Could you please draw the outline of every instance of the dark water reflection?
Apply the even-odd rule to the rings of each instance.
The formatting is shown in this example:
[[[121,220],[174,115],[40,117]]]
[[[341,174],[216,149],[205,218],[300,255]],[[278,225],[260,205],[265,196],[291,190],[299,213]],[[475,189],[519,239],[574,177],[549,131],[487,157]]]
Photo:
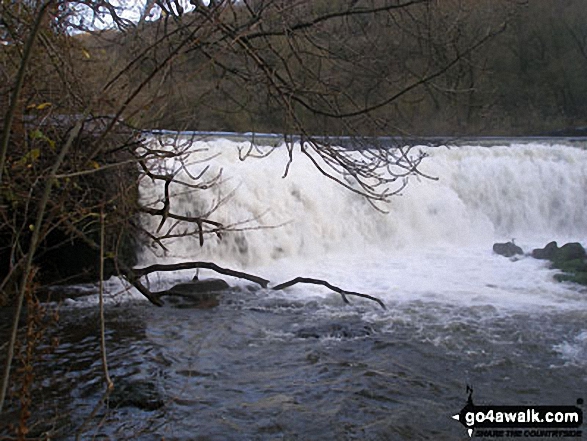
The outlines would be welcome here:
[[[81,439],[250,440],[383,440],[468,439],[463,427],[450,418],[466,404],[465,384],[473,384],[477,404],[574,404],[587,388],[586,364],[562,358],[556,346],[571,341],[584,330],[587,312],[531,313],[500,314],[494,309],[459,310],[449,305],[418,302],[390,305],[390,312],[378,312],[370,305],[343,307],[335,297],[323,301],[291,302],[283,298],[267,298],[264,292],[232,294],[218,308],[211,310],[156,308],[141,303],[107,308],[107,335],[110,372],[117,387],[135,381],[151,383],[163,402],[160,408],[143,411],[134,407],[101,407],[85,427]],[[99,351],[98,320],[95,310],[64,308],[60,325],[61,345],[39,365],[34,391],[33,432],[51,434],[51,439],[74,439],[104,392]],[[4,319],[0,331],[5,336],[8,321]]]

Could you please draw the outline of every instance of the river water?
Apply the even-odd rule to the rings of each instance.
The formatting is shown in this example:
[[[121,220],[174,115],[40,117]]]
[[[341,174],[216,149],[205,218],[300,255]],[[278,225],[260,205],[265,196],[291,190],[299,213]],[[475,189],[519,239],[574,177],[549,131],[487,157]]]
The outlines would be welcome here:
[[[113,278],[108,283],[106,315],[108,360],[116,391],[131,383],[147,385],[158,405],[143,409],[123,404],[102,406],[89,418],[103,392],[95,295],[61,304],[59,328],[60,346],[39,363],[33,397],[33,429],[54,439],[72,439],[81,432],[81,439],[250,440],[392,440],[469,439],[465,428],[452,418],[467,402],[467,384],[473,388],[475,404],[516,405],[573,405],[587,394],[587,289],[575,285],[555,282],[547,263],[524,256],[514,261],[492,253],[492,243],[514,239],[527,252],[552,240],[587,242],[587,149],[577,146],[532,143],[485,147],[430,148],[422,170],[440,180],[413,179],[382,215],[360,198],[317,173],[305,158],[296,156],[287,178],[282,178],[287,156],[278,151],[264,159],[238,160],[237,148],[248,145],[224,139],[195,143],[190,169],[195,176],[204,156],[216,155],[214,165],[222,168],[222,183],[213,195],[178,193],[175,210],[188,214],[202,213],[229,194],[231,199],[210,216],[227,224],[254,218],[245,226],[282,226],[235,232],[204,244],[184,239],[170,243],[167,255],[157,254],[147,243],[141,251],[141,265],[164,261],[207,260],[264,277],[276,284],[297,276],[321,278],[347,290],[374,295],[385,302],[387,310],[368,300],[353,298],[345,305],[339,295],[316,285],[297,285],[283,291],[270,291],[227,277],[233,288],[224,295],[218,308],[204,310],[168,305],[156,309]],[[149,283],[158,290],[192,277],[193,272],[152,275]],[[141,193],[146,203],[161,190],[145,182]],[[200,271],[199,278],[216,276],[210,271]],[[5,333],[9,323],[3,319],[0,332]]]

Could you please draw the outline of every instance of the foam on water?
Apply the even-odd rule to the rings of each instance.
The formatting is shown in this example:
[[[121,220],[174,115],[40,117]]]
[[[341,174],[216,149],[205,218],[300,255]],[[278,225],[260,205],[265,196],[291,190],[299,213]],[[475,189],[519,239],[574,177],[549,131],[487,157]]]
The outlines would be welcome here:
[[[554,282],[544,262],[526,258],[514,263],[491,252],[493,242],[514,239],[526,250],[543,246],[551,240],[587,242],[587,150],[561,145],[522,144],[513,146],[436,148],[419,147],[430,155],[421,166],[422,171],[439,179],[413,178],[401,195],[393,199],[386,215],[374,210],[368,202],[320,174],[307,158],[297,152],[287,178],[282,177],[287,161],[287,153],[278,149],[266,158],[239,160],[238,148],[248,148],[248,144],[221,140],[195,142],[192,147],[190,174],[197,175],[209,164],[211,175],[222,169],[223,182],[215,190],[187,192],[179,188],[170,208],[176,213],[190,215],[205,213],[219,200],[227,199],[209,218],[229,225],[249,220],[240,226],[264,228],[228,233],[220,239],[209,235],[203,247],[199,246],[197,237],[176,239],[166,242],[171,252],[167,255],[153,254],[151,248],[145,246],[141,258],[144,265],[165,260],[212,260],[222,264],[259,272],[276,283],[290,276],[305,275],[325,278],[351,289],[370,292],[385,299],[437,299],[464,304],[493,304],[503,307],[568,307],[584,301],[574,288]],[[142,188],[143,203],[154,202],[162,193],[162,188],[145,183]],[[157,228],[157,219],[150,219],[152,229]],[[214,155],[209,163],[200,160]]]
[[[568,363],[585,364],[587,363],[587,331],[582,331],[569,341],[565,341],[560,344],[554,346],[554,349],[561,354],[561,355]]]

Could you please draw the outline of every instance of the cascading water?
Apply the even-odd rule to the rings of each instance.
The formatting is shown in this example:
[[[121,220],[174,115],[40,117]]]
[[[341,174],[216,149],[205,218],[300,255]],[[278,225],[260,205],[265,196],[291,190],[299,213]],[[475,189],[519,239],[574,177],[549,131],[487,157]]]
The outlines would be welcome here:
[[[288,155],[278,149],[266,158],[239,160],[238,148],[247,148],[246,144],[223,140],[194,143],[191,159],[195,164],[189,167],[191,174],[197,176],[205,166],[211,166],[210,175],[222,168],[222,183],[212,191],[190,191],[176,187],[182,193],[173,199],[173,210],[179,214],[188,215],[205,212],[214,206],[215,201],[229,197],[209,218],[227,225],[250,221],[241,225],[244,229],[260,225],[261,229],[227,234],[220,240],[212,236],[201,249],[196,235],[191,241],[183,238],[168,242],[173,257],[195,259],[213,259],[253,267],[279,259],[369,248],[378,248],[386,251],[411,247],[426,247],[451,244],[460,246],[481,245],[490,248],[492,241],[515,238],[519,241],[540,245],[544,240],[567,239],[584,240],[587,236],[587,182],[587,151],[566,146],[528,144],[497,147],[420,147],[432,157],[425,160],[421,168],[426,174],[437,177],[438,181],[420,177],[411,179],[407,188],[386,207],[387,215],[376,211],[367,201],[324,176],[301,154],[296,155],[286,178],[282,178]],[[163,194],[163,189],[143,185],[143,201],[148,202]],[[143,263],[151,263],[155,257],[143,252]],[[201,159],[211,156],[213,161],[201,163]],[[154,229],[159,219],[152,219]]]
[[[468,384],[475,389],[475,404],[516,405],[575,405],[587,389],[587,293],[584,287],[554,281],[546,262],[524,256],[515,261],[491,253],[493,242],[513,239],[527,251],[553,240],[587,242],[587,149],[537,143],[502,146],[424,147],[429,155],[420,170],[439,179],[412,178],[401,196],[393,198],[386,215],[374,210],[368,202],[321,175],[303,155],[296,155],[286,178],[282,178],[288,155],[278,149],[266,158],[238,160],[238,143],[220,139],[192,144],[193,152],[185,158],[192,177],[210,164],[209,176],[222,169],[221,182],[211,190],[173,189],[171,212],[191,216],[206,213],[219,201],[224,201],[208,218],[229,225],[249,220],[220,239],[210,234],[201,248],[197,237],[169,240],[167,255],[156,254],[148,243],[141,252],[141,265],[186,260],[208,260],[257,274],[277,283],[299,275],[325,279],[345,289],[376,295],[388,305],[385,311],[375,303],[355,298],[346,306],[336,294],[315,285],[297,285],[282,292],[255,288],[239,280],[229,280],[235,289],[225,293],[220,305],[211,310],[156,308],[141,300],[107,308],[109,362],[115,387],[137,383],[158,391],[163,406],[155,411],[128,407],[102,409],[84,429],[97,438],[244,440],[305,439],[384,440],[468,439],[465,429],[451,417],[466,404]],[[35,389],[41,411],[51,416],[52,438],[71,439],[102,397],[96,310],[65,306],[61,346],[44,364],[48,377]],[[146,179],[142,184],[142,203],[155,205],[163,190]],[[163,287],[191,277],[190,273],[151,275],[149,283]],[[145,219],[148,227],[157,230],[159,219]],[[70,302],[78,307],[89,301]],[[49,409],[60,409],[55,418]]]

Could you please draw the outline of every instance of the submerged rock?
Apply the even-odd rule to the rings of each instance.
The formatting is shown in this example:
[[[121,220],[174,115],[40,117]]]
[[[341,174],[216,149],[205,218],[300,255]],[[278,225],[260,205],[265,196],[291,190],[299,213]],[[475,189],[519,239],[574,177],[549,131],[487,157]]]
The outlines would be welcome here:
[[[230,288],[230,286],[224,279],[209,278],[211,279],[194,280],[189,282],[178,284],[167,290],[159,293],[159,297],[169,296],[180,297],[189,301],[189,305],[183,304],[182,307],[205,308],[211,308],[219,305],[219,297],[222,292]]]
[[[512,257],[516,255],[522,255],[524,254],[523,250],[512,241],[505,243],[495,243],[493,246],[493,251],[497,254],[507,257]]]
[[[159,393],[156,386],[153,382],[145,380],[138,380],[132,381],[124,380],[116,380],[114,388],[108,399],[108,405],[110,408],[129,407],[134,407],[143,410],[155,410],[160,408],[165,404]]]

